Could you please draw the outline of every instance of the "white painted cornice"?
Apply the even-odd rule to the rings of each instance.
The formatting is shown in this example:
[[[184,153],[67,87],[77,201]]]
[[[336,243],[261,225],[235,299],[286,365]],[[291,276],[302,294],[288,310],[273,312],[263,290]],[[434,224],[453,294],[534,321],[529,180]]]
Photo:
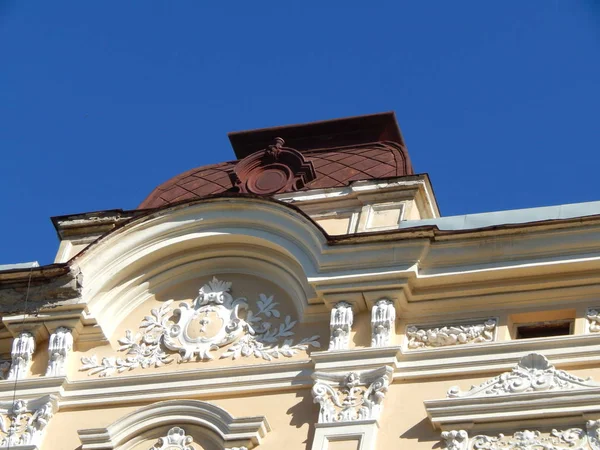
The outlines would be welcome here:
[[[117,448],[134,436],[163,425],[172,425],[183,426],[187,424],[203,427],[216,435],[225,447],[242,442],[251,448],[259,444],[270,428],[265,416],[253,416],[235,418],[222,408],[207,402],[195,400],[177,400],[156,403],[142,408],[122,418],[105,428],[77,430],[82,444],[82,450],[107,450]]]

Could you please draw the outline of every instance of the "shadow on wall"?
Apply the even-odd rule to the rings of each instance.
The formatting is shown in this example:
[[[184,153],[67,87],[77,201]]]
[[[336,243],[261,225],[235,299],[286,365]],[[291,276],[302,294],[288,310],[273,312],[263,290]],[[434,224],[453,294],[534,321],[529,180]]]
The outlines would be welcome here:
[[[315,431],[315,423],[318,419],[319,410],[318,405],[314,403],[310,389],[302,389],[296,393],[296,396],[299,400],[295,405],[288,409],[286,413],[291,416],[290,425],[300,428],[307,424],[308,426],[307,438],[303,442],[307,450],[311,447]]]
[[[432,428],[431,424],[428,418],[425,418],[419,422],[409,429],[404,433],[400,435],[400,439],[407,439],[416,440],[420,442],[424,440],[423,437],[430,437]],[[432,449],[441,449],[444,447],[441,441],[437,441],[432,447]]]

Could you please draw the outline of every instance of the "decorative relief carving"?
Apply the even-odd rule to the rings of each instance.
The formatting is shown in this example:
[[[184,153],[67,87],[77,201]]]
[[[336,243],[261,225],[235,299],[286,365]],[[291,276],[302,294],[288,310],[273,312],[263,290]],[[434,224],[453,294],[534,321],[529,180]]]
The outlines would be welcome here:
[[[331,311],[330,322],[330,337],[329,350],[341,350],[349,348],[349,338],[350,332],[353,322],[353,313],[351,304],[347,302],[342,301],[335,304],[335,305]]]
[[[447,394],[448,398],[489,396],[520,393],[525,392],[537,392],[553,390],[564,390],[582,388],[598,388],[600,384],[593,382],[590,378],[586,379],[580,378],[561,370],[556,369],[542,354],[532,353],[521,359],[511,372],[504,373],[477,386],[472,386],[469,391],[462,391],[456,386],[450,388]]]
[[[35,348],[35,341],[33,335],[28,332],[22,332],[13,342],[11,354],[12,362],[8,376],[8,380],[22,379],[26,377]]]
[[[372,327],[372,334],[371,347],[384,347],[390,345],[391,335],[395,323],[396,315],[395,308],[392,301],[385,299],[383,299],[376,302],[372,309],[371,323]]]
[[[40,445],[43,433],[50,420],[54,415],[55,405],[49,396],[40,399],[27,402],[23,400],[17,400],[4,409],[0,414],[0,447],[14,448],[20,446],[36,446]]]
[[[193,439],[191,436],[187,436],[182,428],[176,427],[172,427],[168,432],[166,436],[158,439],[157,443],[152,447],[148,450],[194,450],[192,445]]]
[[[66,375],[66,366],[68,354],[73,350],[73,337],[70,329],[63,327],[59,327],[51,335],[49,339],[49,345],[48,350],[49,356],[49,360],[45,376],[62,376]]]
[[[600,450],[600,441],[598,435],[598,429],[600,425],[600,421],[587,421],[585,430],[580,428],[572,428],[565,430],[560,430],[553,429],[546,437],[538,430],[527,430],[515,432],[512,436],[506,436],[502,434],[496,436],[478,435],[470,438],[465,430],[443,432],[441,436],[446,444],[446,450],[561,450],[569,449],[574,450]]]
[[[236,358],[253,356],[267,360],[283,356],[289,358],[301,350],[307,350],[309,346],[320,347],[318,335],[303,339],[295,345],[290,337],[294,335],[293,329],[297,322],[287,316],[277,324],[270,321],[274,319],[280,319],[281,315],[272,297],[260,293],[255,309],[250,309],[247,300],[243,298],[234,299],[229,292],[233,283],[213,279],[201,288],[198,296],[191,304],[183,302],[173,311],[170,306],[173,300],[164,303],[160,308],[151,310],[151,315],[145,317],[140,326],[140,332],[134,335],[132,331],[127,330],[124,338],[120,339],[120,351],[126,351],[128,356],[124,358],[105,357],[99,363],[95,355],[82,358],[82,370],[103,376],[136,368],[160,367],[173,361],[173,351],[180,354],[180,362],[215,359],[211,352],[229,346],[219,358]],[[283,338],[283,345],[276,345]]]
[[[588,309],[586,314],[588,323],[588,328],[589,332],[593,333],[600,332],[600,313],[595,309],[590,309],[592,308]]]
[[[265,150],[253,153],[238,162],[230,176],[234,185],[241,193],[252,193],[262,195],[270,195],[281,192],[290,192],[299,190],[316,178],[316,174],[312,162],[305,159],[301,153],[291,148],[284,147],[285,141],[278,136],[272,145],[268,146]]]
[[[445,440],[446,450],[466,450],[468,446],[468,433],[463,430],[454,430],[450,431],[445,431],[441,433],[442,440]]]
[[[481,343],[494,341],[497,323],[495,319],[489,319],[483,323],[429,328],[422,328],[415,326],[408,326],[406,329],[406,334],[408,338],[408,349],[414,349],[442,347],[456,345]]]
[[[386,366],[372,371],[352,372],[345,374],[328,374],[318,372],[314,374],[315,382],[312,391],[314,402],[320,404],[319,423],[326,423],[349,422],[357,420],[378,419],[383,405],[383,401],[391,379],[392,369]]]

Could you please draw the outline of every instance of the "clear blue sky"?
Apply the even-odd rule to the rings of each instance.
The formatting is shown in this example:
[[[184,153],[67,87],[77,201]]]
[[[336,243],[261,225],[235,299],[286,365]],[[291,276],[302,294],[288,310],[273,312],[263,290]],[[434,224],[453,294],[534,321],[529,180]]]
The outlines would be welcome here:
[[[58,244],[50,216],[115,208],[134,209],[156,185],[187,169],[234,158],[225,133],[231,131],[395,110],[416,171],[430,173],[443,215],[600,200],[598,185],[600,126],[600,3],[570,0],[488,1],[255,1],[209,2],[196,0],[92,1],[0,0],[0,264],[34,260],[51,263]]]

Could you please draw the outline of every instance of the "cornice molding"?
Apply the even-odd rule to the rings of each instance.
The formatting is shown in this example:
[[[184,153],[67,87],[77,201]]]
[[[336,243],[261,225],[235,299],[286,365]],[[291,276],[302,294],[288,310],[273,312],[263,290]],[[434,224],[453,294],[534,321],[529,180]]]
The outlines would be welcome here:
[[[475,425],[535,419],[565,418],[587,414],[600,414],[600,384],[594,382],[590,379],[583,379],[556,368],[541,354],[533,353],[523,357],[513,369],[489,380],[464,392],[455,387],[450,388],[445,399],[424,401],[424,404],[429,418],[435,428],[448,429],[460,423],[463,428],[468,423],[471,429]]]

